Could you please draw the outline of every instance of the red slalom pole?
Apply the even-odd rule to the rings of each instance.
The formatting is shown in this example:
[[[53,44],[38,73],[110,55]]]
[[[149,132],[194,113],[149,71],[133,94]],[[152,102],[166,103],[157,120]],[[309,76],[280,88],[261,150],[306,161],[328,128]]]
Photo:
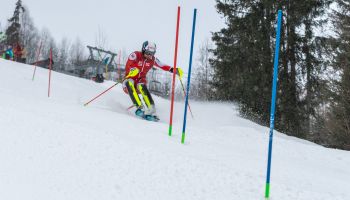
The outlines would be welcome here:
[[[121,82],[118,82],[116,83],[106,90],[101,93],[97,96],[92,99],[88,102],[83,105],[86,106],[93,101],[108,91],[114,87]]]
[[[40,55],[42,44],[42,40],[40,43],[39,49],[37,53],[36,60],[34,65],[34,67],[35,65],[34,70],[32,78],[32,81],[34,81],[35,74],[38,60]]]
[[[176,33],[175,50],[174,58],[173,75],[172,84],[171,101],[170,119],[169,126],[169,131],[168,133],[170,137],[172,134],[172,125],[173,115],[174,97],[175,90],[176,74],[177,60],[178,42],[179,31],[180,17],[180,6],[178,6],[177,13],[177,18]]]
[[[51,79],[51,75],[52,61],[52,48],[50,48],[50,56],[49,71],[49,77],[48,92],[48,97],[50,97],[50,93]]]
[[[117,66],[118,70],[118,79],[121,80],[121,72],[120,67],[121,63],[120,65],[121,57],[121,50],[119,50],[118,62]]]

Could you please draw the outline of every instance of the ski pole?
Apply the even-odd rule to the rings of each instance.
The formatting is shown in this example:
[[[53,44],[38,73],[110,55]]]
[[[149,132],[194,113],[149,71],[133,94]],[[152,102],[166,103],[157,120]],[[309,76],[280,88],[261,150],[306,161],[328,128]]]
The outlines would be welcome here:
[[[128,107],[127,110],[129,110],[134,107],[136,106],[134,105],[132,105]]]
[[[184,94],[185,98],[186,96],[186,94],[184,86],[181,78],[179,77],[178,77],[180,81]],[[188,102],[188,107],[192,117],[194,120],[193,112],[192,114],[191,108],[189,103]]]
[[[88,102],[83,105],[86,106],[93,101],[108,91],[114,87],[121,82],[116,82],[116,83],[101,93],[97,96],[93,98],[93,99]]]

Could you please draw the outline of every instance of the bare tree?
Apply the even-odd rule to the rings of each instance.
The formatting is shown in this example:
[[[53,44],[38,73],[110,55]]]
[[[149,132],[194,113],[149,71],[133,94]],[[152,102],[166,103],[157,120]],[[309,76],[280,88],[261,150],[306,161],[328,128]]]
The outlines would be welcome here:
[[[0,25],[0,53],[3,49],[3,46],[6,40],[6,35],[3,31],[1,26],[1,22]]]
[[[50,55],[50,50],[52,43],[52,39],[53,41],[51,34],[49,30],[45,27],[46,28],[43,28],[40,34],[40,37],[42,42],[41,55],[41,59],[48,59]]]
[[[61,71],[65,71],[65,70],[69,63],[69,56],[70,42],[67,38],[63,38],[58,48],[58,56],[56,61],[58,69]]]
[[[126,61],[127,62],[129,55],[129,53],[128,55],[125,48],[122,49],[121,61],[122,65],[125,65]]]
[[[39,33],[33,22],[32,17],[31,19],[29,10],[25,7],[26,11],[22,14],[21,18],[21,22],[20,37],[21,44],[26,50],[26,55],[28,64],[29,63],[35,62],[36,53],[39,47],[40,39]]]
[[[212,44],[208,38],[201,46],[199,50],[199,56],[196,65],[194,69],[194,78],[193,83],[191,87],[191,93],[192,97],[199,99],[205,100],[209,100],[210,98],[211,91],[210,90],[210,82],[212,75],[212,69],[210,65],[209,61],[212,56],[210,49],[212,48]]]
[[[76,39],[73,44],[72,44],[69,52],[70,56],[70,64],[75,65],[80,65],[81,63],[85,58],[86,57],[84,51],[85,50],[84,46],[79,38],[76,38]]]
[[[107,48],[108,40],[107,42],[107,37],[105,33],[101,28],[102,27],[98,27],[98,31],[96,35],[95,33],[95,46],[98,48],[102,49],[106,49]]]

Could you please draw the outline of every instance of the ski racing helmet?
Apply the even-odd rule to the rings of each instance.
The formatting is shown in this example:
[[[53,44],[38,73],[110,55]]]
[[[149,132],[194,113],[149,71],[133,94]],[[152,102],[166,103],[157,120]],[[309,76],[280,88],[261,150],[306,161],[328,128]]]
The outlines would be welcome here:
[[[142,53],[145,54],[154,56],[156,52],[156,44],[152,42],[146,41],[145,41],[142,46]]]

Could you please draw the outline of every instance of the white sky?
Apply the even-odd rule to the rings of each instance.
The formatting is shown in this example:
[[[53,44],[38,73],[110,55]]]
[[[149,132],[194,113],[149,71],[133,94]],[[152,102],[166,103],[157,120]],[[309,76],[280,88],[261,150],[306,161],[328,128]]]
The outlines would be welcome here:
[[[197,7],[197,20],[194,59],[198,57],[198,48],[207,38],[211,38],[211,33],[220,30],[224,25],[224,21],[216,11],[215,6],[215,0],[134,0],[130,1],[126,0],[46,0],[22,0],[23,4],[27,6],[35,24],[40,29],[44,27],[48,28],[58,44],[64,36],[74,41],[77,36],[82,40],[85,45],[94,45],[96,37],[99,27],[106,36],[112,51],[118,53],[120,49],[125,49],[128,55],[131,51],[140,49],[143,41],[148,40],[154,41],[158,46],[157,56],[161,61],[173,66],[177,10],[177,6],[181,6],[180,32],[179,39],[178,66],[187,68],[189,60],[191,36],[193,15],[193,9]],[[12,15],[15,5],[16,0],[0,0],[0,20],[2,29],[6,24],[6,20]]]

